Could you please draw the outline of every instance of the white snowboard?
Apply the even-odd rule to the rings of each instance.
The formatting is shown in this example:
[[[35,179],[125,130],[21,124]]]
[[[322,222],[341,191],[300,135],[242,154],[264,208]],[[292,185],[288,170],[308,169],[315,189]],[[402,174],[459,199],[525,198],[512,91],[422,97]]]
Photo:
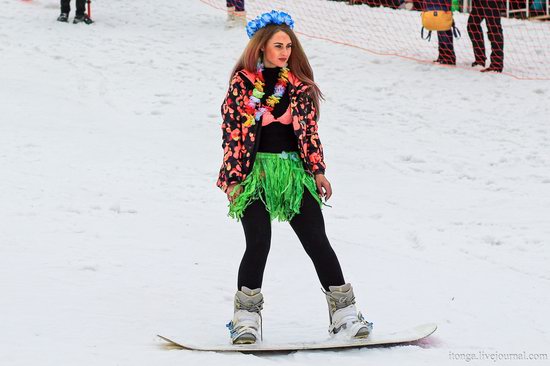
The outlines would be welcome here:
[[[319,342],[296,342],[281,344],[260,343],[251,345],[242,345],[222,344],[194,344],[190,339],[189,341],[184,338],[170,338],[159,335],[157,336],[172,345],[182,349],[200,351],[229,352],[248,352],[252,353],[269,352],[290,352],[304,350],[322,350],[354,348],[380,346],[383,345],[395,345],[414,342],[427,337],[436,331],[437,325],[433,323],[420,325],[406,330],[378,334],[375,330],[367,339],[348,340],[329,339]]]

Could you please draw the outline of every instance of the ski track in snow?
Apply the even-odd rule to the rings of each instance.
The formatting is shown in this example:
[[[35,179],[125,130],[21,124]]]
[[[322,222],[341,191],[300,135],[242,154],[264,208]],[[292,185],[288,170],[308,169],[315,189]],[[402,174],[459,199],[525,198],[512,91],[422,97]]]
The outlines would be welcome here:
[[[228,337],[224,325],[231,316],[236,274],[244,246],[241,225],[226,218],[227,201],[214,185],[222,158],[219,107],[226,91],[230,69],[248,40],[243,29],[224,30],[225,14],[196,1],[157,4],[140,0],[130,3],[93,1],[95,24],[90,26],[56,23],[57,3],[45,0],[28,2],[0,0],[0,168],[2,172],[0,195],[0,319],[5,331],[0,338],[0,360],[7,365],[95,365],[144,364],[305,365],[341,362],[351,365],[406,363],[412,365],[461,363],[449,359],[449,352],[548,352],[550,320],[546,308],[549,302],[550,174],[550,83],[520,81],[501,75],[487,75],[378,56],[318,40],[301,39],[325,96],[319,128],[334,194],[324,210],[327,232],[343,266],[345,278],[354,284],[358,305],[380,331],[398,329],[425,322],[438,322],[439,330],[421,345],[329,352],[303,352],[282,356],[264,356],[166,351],[156,333],[190,335],[197,341],[223,341]],[[326,306],[313,267],[288,225],[276,223],[263,287],[265,295],[264,332],[269,342],[323,338],[327,324]]]

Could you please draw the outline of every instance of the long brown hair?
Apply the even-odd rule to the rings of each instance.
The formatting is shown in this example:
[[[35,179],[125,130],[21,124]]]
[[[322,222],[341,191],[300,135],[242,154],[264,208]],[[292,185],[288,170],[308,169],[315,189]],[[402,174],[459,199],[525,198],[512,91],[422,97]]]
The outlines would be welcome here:
[[[284,32],[290,37],[292,45],[292,51],[288,63],[288,67],[297,78],[309,87],[308,92],[312,98],[319,117],[320,100],[324,99],[323,95],[314,80],[313,72],[307,57],[295,33],[285,24],[277,25],[271,24],[258,30],[251,39],[236,64],[231,73],[231,77],[240,70],[245,69],[252,72],[256,72],[257,63],[260,56],[263,60],[263,53],[260,48],[265,47],[274,34],[280,31]]]

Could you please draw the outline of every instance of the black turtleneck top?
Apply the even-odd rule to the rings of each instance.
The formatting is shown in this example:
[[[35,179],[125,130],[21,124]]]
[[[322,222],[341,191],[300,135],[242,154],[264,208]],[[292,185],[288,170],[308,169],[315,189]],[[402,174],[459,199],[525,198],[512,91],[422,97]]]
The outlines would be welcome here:
[[[288,86],[279,103],[276,104],[272,112],[275,121],[267,125],[262,127],[258,151],[262,152],[279,153],[283,151],[289,152],[292,151],[298,151],[298,146],[296,137],[292,125],[285,125],[277,121],[277,118],[282,116],[288,109],[290,102]],[[281,69],[280,67],[270,68],[265,67],[263,71],[263,75],[265,83],[264,90],[265,94],[261,101],[263,106],[269,96],[273,95],[275,86],[277,83],[279,73]]]

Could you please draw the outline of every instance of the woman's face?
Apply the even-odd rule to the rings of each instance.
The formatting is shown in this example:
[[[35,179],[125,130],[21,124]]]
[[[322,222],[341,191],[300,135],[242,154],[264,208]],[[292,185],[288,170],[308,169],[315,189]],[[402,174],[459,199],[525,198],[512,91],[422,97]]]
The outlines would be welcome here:
[[[285,67],[289,59],[292,49],[292,45],[290,37],[286,33],[282,31],[278,31],[268,40],[265,46],[262,50],[264,54],[264,63],[265,67],[273,68],[274,67]]]

